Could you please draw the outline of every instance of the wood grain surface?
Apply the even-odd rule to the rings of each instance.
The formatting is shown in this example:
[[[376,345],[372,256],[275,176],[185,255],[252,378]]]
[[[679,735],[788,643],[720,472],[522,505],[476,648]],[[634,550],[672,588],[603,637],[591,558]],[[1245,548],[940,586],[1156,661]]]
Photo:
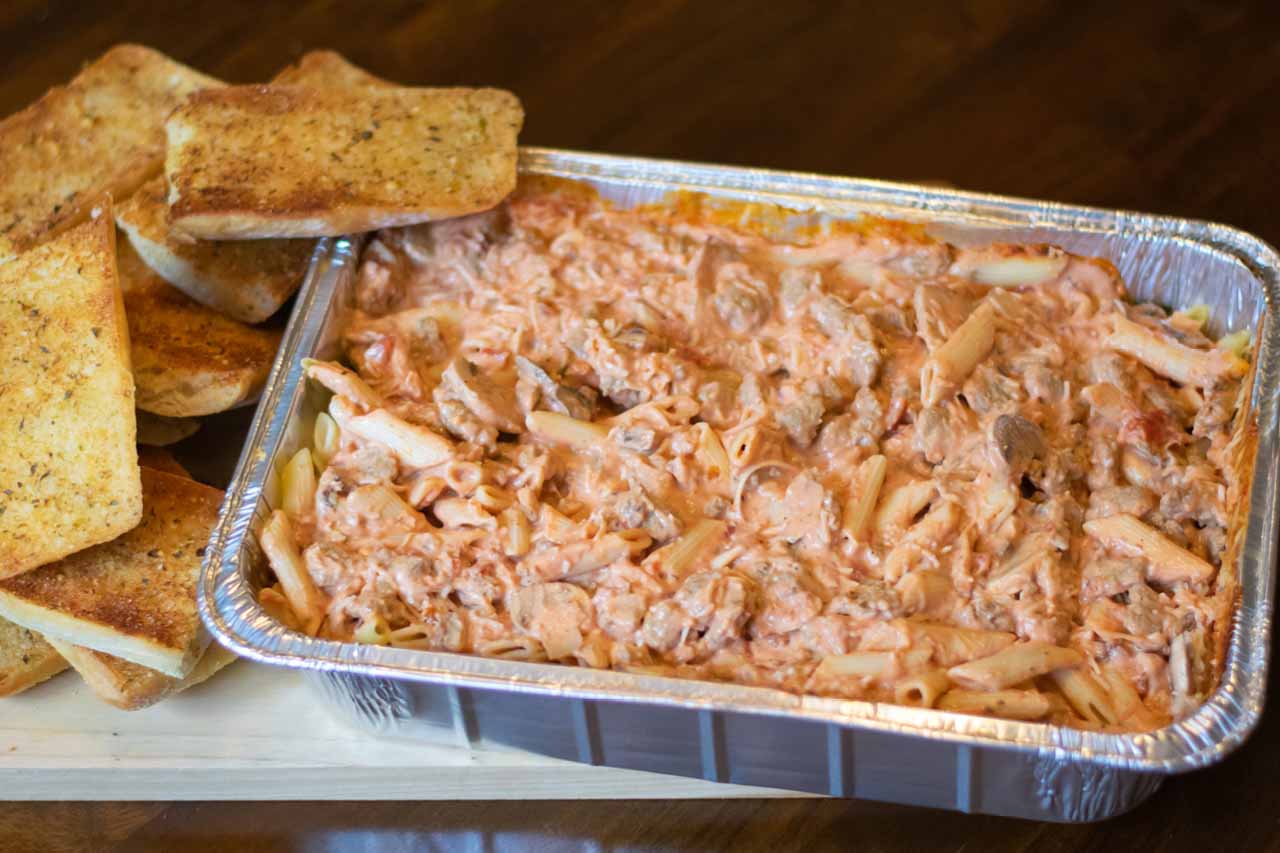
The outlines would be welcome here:
[[[310,48],[333,47],[380,76],[416,84],[487,84],[511,88],[523,99],[528,115],[523,143],[895,179],[946,181],[965,188],[1222,220],[1280,241],[1275,150],[1280,121],[1280,11],[1275,4],[1185,0],[1155,4],[1033,0],[973,0],[935,3],[689,2],[360,2],[40,2],[0,2],[0,114],[19,109],[117,41],[143,42],[230,82],[260,81]],[[847,801],[733,801],[273,804],[0,804],[0,850],[184,850],[647,849],[1067,850],[1187,851],[1264,849],[1280,845],[1280,724],[1269,714],[1250,743],[1220,766],[1171,780],[1136,812],[1096,826],[1059,826]]]

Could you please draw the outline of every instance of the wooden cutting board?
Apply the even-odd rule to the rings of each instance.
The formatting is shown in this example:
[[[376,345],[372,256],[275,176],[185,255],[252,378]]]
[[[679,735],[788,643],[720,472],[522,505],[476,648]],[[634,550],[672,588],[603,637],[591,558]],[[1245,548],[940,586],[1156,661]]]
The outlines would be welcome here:
[[[411,799],[415,800],[707,798],[797,796],[789,792],[578,764],[500,748],[473,749],[372,736],[345,724],[326,709],[301,674],[241,660],[208,682],[147,710],[126,713],[100,702],[71,671],[20,695],[0,701],[0,800],[294,800]]]

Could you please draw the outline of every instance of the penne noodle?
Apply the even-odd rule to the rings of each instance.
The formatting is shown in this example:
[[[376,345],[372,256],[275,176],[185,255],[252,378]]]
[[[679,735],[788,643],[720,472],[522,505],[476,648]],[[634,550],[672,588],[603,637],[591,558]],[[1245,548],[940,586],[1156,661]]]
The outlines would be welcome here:
[[[930,504],[937,495],[937,488],[932,480],[911,480],[896,487],[887,493],[873,516],[872,522],[876,531],[882,538],[889,539],[909,527],[913,518]]]
[[[953,501],[945,501],[936,505],[916,524],[910,528],[886,558],[882,570],[883,579],[895,584],[902,577],[921,548],[929,548],[947,539],[957,526],[960,519],[960,511]]]
[[[449,528],[468,527],[495,528],[496,519],[475,501],[459,497],[437,499],[432,505],[432,511],[444,526]]]
[[[344,398],[361,412],[368,412],[379,409],[382,405],[381,397],[374,391],[354,372],[338,364],[310,359],[303,359],[302,363],[306,376],[315,380],[336,395]]]
[[[921,371],[921,399],[924,406],[929,407],[937,404],[965,380],[974,367],[988,355],[994,345],[995,323],[995,311],[989,302],[983,301],[941,346],[931,354]]]
[[[645,561],[645,565],[655,568],[668,578],[682,578],[705,549],[719,541],[727,529],[725,522],[711,519],[702,519],[690,527],[676,540],[653,552]]]
[[[567,444],[581,450],[587,450],[603,446],[607,440],[608,432],[607,428],[600,424],[581,420],[557,413],[544,411],[533,411],[526,416],[526,427],[534,435],[555,443]]]
[[[727,493],[731,489],[730,466],[729,457],[716,431],[704,422],[698,424],[693,428],[698,432],[697,438],[696,451],[700,464],[707,473],[708,478]]]
[[[935,669],[904,678],[895,685],[894,694],[895,702],[906,705],[929,708],[934,706],[940,696],[948,690],[951,684],[944,669]]]
[[[1049,677],[1055,685],[1060,690],[1074,710],[1086,721],[1099,726],[1114,726],[1119,720],[1119,715],[1113,705],[1109,692],[1083,668],[1057,670],[1050,673]]]
[[[915,571],[905,575],[895,585],[905,612],[909,615],[942,616],[949,611],[954,595],[954,588],[950,577],[942,572],[932,571]]]
[[[516,557],[522,557],[530,551],[531,539],[529,522],[524,513],[518,507],[509,507],[502,512],[501,517],[502,524],[506,532],[506,539],[504,545],[504,552],[507,556]]]
[[[1175,543],[1156,530],[1132,515],[1123,513],[1085,522],[1084,529],[1087,534],[1110,547],[1115,547],[1132,555],[1144,557],[1148,563],[1147,573],[1150,580],[1160,584],[1170,585],[1180,582],[1203,583],[1210,581],[1216,572],[1213,565]]]
[[[370,645],[386,645],[390,644],[391,630],[385,618],[377,614],[373,614],[360,622],[353,634],[353,640],[358,643]]]
[[[315,636],[324,617],[325,607],[324,596],[315,585],[297,549],[292,528],[287,515],[282,510],[275,510],[259,534],[259,542],[280,584],[285,597],[306,634]]]
[[[882,646],[885,642],[921,646],[931,650],[933,660],[941,666],[948,667],[978,658],[988,657],[1012,645],[1017,640],[1013,633],[958,627],[936,623],[896,620],[886,626],[884,633],[878,636],[869,632],[865,634],[862,646],[868,648]]]
[[[302,631],[302,623],[294,613],[287,599],[281,591],[278,582],[275,586],[262,588],[259,593],[258,599],[261,607],[269,616],[292,630]]]
[[[1079,651],[1040,642],[1033,641],[1014,644],[993,655],[951,667],[947,672],[952,681],[964,688],[976,690],[1001,690],[1050,672],[1061,669],[1077,667],[1085,660]]]
[[[575,522],[551,506],[543,504],[541,508],[540,518],[543,535],[552,542],[558,544],[568,543],[579,536],[579,527]]]
[[[1048,697],[1036,690],[1015,690],[979,691],[952,689],[940,697],[936,707],[943,710],[959,713],[986,715],[1018,720],[1036,720],[1045,717],[1053,707]]]
[[[900,651],[868,652],[861,651],[844,654],[826,655],[812,674],[814,679],[835,678],[858,678],[887,682],[895,680],[906,674],[917,670],[928,662],[931,653],[926,649],[908,649]]]
[[[1160,719],[1146,707],[1133,684],[1111,665],[1103,664],[1101,668],[1102,682],[1108,692],[1119,723],[1127,728],[1149,730],[1159,727]]]
[[[476,651],[480,655],[531,662],[541,662],[548,660],[546,652],[541,642],[534,638],[530,637],[517,636],[484,643],[477,646]]]
[[[316,474],[310,451],[305,447],[296,452],[284,468],[281,475],[281,506],[291,519],[298,519],[313,511],[317,486]]]
[[[471,496],[472,500],[485,510],[496,513],[510,506],[514,497],[507,491],[488,484],[482,484],[477,486]]]
[[[454,446],[451,441],[427,428],[402,420],[384,409],[378,409],[363,415],[356,414],[343,397],[335,396],[330,402],[330,414],[341,428],[364,440],[380,444],[391,450],[410,467],[426,468],[445,462],[453,457]]]
[[[763,446],[764,440],[761,429],[755,425],[734,433],[726,449],[727,455],[734,467],[742,468],[751,464],[757,459]]]
[[[854,542],[865,542],[868,526],[879,498],[887,469],[887,460],[885,456],[878,454],[867,458],[860,466],[850,486],[842,517],[842,527],[846,536]]]
[[[1125,447],[1121,456],[1121,469],[1127,482],[1133,485],[1149,488],[1154,487],[1158,471],[1157,467],[1141,453],[1130,447]]]
[[[409,488],[406,498],[408,503],[418,509],[423,509],[435,501],[444,491],[449,486],[443,478],[435,476],[418,476],[410,481]]]
[[[444,480],[448,487],[461,495],[469,496],[478,489],[483,481],[484,475],[482,466],[474,462],[466,461],[454,461],[445,466],[443,474]]]
[[[340,431],[336,423],[328,413],[321,412],[317,415],[313,430],[313,445],[312,454],[318,470],[322,470],[339,448],[340,442]]]
[[[1235,354],[1225,349],[1197,350],[1166,338],[1155,331],[1116,313],[1112,318],[1112,330],[1106,340],[1108,346],[1137,360],[1159,374],[1182,384],[1204,388],[1211,387],[1221,379],[1242,377],[1247,371],[1247,364]]]
[[[647,549],[652,543],[652,538],[644,529],[630,529],[615,532],[613,535],[621,539],[629,544],[629,549],[632,556],[637,555]]]

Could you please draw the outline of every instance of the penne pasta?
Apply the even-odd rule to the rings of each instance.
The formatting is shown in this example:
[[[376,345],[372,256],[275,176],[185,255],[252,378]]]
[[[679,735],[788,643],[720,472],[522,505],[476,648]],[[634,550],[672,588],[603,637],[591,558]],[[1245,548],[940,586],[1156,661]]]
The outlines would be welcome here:
[[[1115,547],[1132,555],[1143,557],[1148,563],[1147,571],[1149,580],[1168,585],[1180,582],[1203,583],[1210,581],[1216,572],[1213,565],[1175,543],[1156,530],[1132,515],[1123,513],[1085,522],[1084,529],[1087,534],[1110,547]]]
[[[938,709],[960,713],[986,715],[1018,720],[1036,720],[1047,716],[1052,707],[1049,697],[1035,690],[1010,690],[980,691],[953,689],[941,696],[937,703]]]
[[[488,484],[481,484],[476,487],[471,496],[473,501],[487,511],[496,513],[510,506],[514,497],[507,491]]]
[[[496,528],[496,519],[478,503],[469,499],[458,497],[436,499],[431,509],[444,526],[450,528],[469,527]]]
[[[909,615],[940,616],[945,615],[949,610],[954,597],[954,588],[951,578],[942,572],[932,571],[915,571],[905,575],[896,583],[895,588],[899,595],[904,611]]]
[[[597,423],[579,420],[565,415],[544,411],[533,411],[526,416],[526,427],[534,435],[552,442],[570,445],[583,451],[603,446],[607,440],[608,432],[606,427]]]
[[[854,542],[865,542],[869,524],[880,495],[887,469],[887,460],[885,456],[877,454],[866,459],[859,467],[858,471],[850,485],[842,516],[842,526],[844,534]]]
[[[280,510],[275,510],[259,534],[259,542],[290,606],[306,634],[313,636],[317,633],[325,613],[324,596],[315,585],[296,547],[292,527],[286,514]]]
[[[731,489],[730,464],[729,457],[716,431],[705,423],[699,423],[694,427],[697,432],[696,453],[700,464],[707,473],[708,479],[717,485],[725,494]]]
[[[1049,677],[1066,698],[1070,705],[1085,721],[1098,726],[1113,726],[1119,721],[1119,715],[1113,705],[1109,692],[1091,675],[1083,667],[1072,669],[1062,669],[1049,673]]]
[[[1211,387],[1223,378],[1240,378],[1247,370],[1247,364],[1235,354],[1226,349],[1197,350],[1162,336],[1154,330],[1116,314],[1112,318],[1112,329],[1106,340],[1107,345],[1134,358],[1159,374],[1180,383],[1201,388]]]
[[[313,430],[313,443],[312,454],[318,470],[322,470],[338,450],[340,443],[340,431],[336,423],[328,413],[321,412],[317,415]]]
[[[449,486],[442,477],[424,475],[416,477],[410,481],[409,488],[406,499],[409,504],[418,509],[423,509],[435,501],[444,491]]]
[[[506,532],[506,540],[504,544],[504,553],[511,557],[521,557],[529,552],[531,543],[530,525],[523,511],[516,507],[509,507],[501,513],[502,524]]]
[[[819,680],[829,678],[855,678],[889,682],[918,669],[929,662],[930,652],[925,649],[907,649],[902,651],[868,652],[861,651],[844,654],[826,655],[814,671],[813,678]]]
[[[961,687],[976,690],[1002,690],[1056,670],[1079,666],[1085,658],[1078,651],[1041,642],[1032,641],[1012,645],[993,655],[951,667],[948,671],[948,677]]]
[[[355,630],[352,637],[355,642],[370,645],[389,645],[391,636],[391,630],[385,618],[377,614],[373,614],[361,621]]]
[[[290,518],[296,520],[313,511],[317,484],[315,469],[309,449],[303,447],[293,455],[281,473],[281,505]]]
[[[281,591],[278,583],[274,586],[261,589],[258,596],[259,603],[262,608],[269,616],[292,630],[301,631],[303,627],[302,623],[294,613],[287,599]]]
[[[1101,667],[1101,680],[1108,693],[1119,724],[1131,729],[1149,730],[1158,727],[1160,719],[1146,707],[1134,686],[1119,672],[1112,666],[1103,663]]]
[[[384,409],[378,409],[363,415],[357,414],[342,397],[336,396],[330,402],[330,414],[340,427],[358,437],[387,447],[409,466],[421,468],[430,467],[447,461],[453,457],[454,446],[451,441],[427,428],[402,420]]]
[[[895,702],[906,705],[929,708],[935,706],[939,697],[949,689],[951,683],[944,669],[936,669],[906,677],[895,684],[894,693]]]
[[[319,383],[336,395],[346,399],[359,412],[368,412],[379,409],[382,405],[381,397],[354,372],[333,362],[324,362],[311,359],[303,359],[302,364],[305,374]]]
[[[719,541],[726,529],[725,523],[717,520],[709,519],[702,519],[690,527],[677,539],[652,553],[645,561],[645,565],[656,569],[665,576],[671,578],[679,578],[684,576],[699,556],[709,547]]]
[[[972,371],[974,367],[988,355],[994,345],[995,323],[995,310],[989,302],[983,301],[940,347],[932,353],[921,371],[921,399],[924,407],[934,406],[956,389]]]
[[[978,658],[988,657],[1012,645],[1017,640],[1013,633],[959,627],[935,623],[898,619],[888,623],[880,623],[878,631],[869,630],[864,635],[859,648],[878,649],[917,645],[930,650],[933,660],[941,666],[948,667]]]
[[[874,514],[872,523],[880,538],[889,539],[911,526],[912,519],[930,504],[937,495],[937,487],[932,480],[911,480],[897,486],[886,494]]]

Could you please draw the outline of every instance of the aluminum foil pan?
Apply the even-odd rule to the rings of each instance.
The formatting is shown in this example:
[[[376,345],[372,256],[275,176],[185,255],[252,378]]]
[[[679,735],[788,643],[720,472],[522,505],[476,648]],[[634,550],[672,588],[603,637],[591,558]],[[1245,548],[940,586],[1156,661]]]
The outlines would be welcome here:
[[[1207,303],[1217,332],[1256,329],[1259,365],[1252,391],[1259,438],[1240,573],[1242,592],[1220,687],[1192,717],[1152,734],[1106,734],[875,703],[791,694],[764,688],[334,642],[306,637],[271,620],[256,603],[255,593],[265,576],[265,561],[251,533],[266,518],[265,486],[276,460],[298,448],[318,404],[300,379],[303,356],[333,357],[350,303],[359,246],[354,238],[325,241],[306,279],[211,543],[199,591],[201,613],[218,640],[248,658],[309,671],[334,708],[362,726],[387,735],[505,744],[560,758],[724,781],[960,810],[1066,821],[1096,820],[1126,811],[1152,794],[1166,775],[1218,762],[1249,735],[1261,715],[1270,642],[1280,456],[1277,452],[1278,333],[1275,318],[1280,256],[1249,233],[1210,223],[871,181],[524,148],[521,172],[584,180],[620,206],[656,201],[675,190],[694,190],[728,198],[778,203],[808,216],[850,217],[866,213],[930,223],[939,236],[958,243],[993,241],[1047,242],[1114,262],[1137,297],[1176,307]]]

